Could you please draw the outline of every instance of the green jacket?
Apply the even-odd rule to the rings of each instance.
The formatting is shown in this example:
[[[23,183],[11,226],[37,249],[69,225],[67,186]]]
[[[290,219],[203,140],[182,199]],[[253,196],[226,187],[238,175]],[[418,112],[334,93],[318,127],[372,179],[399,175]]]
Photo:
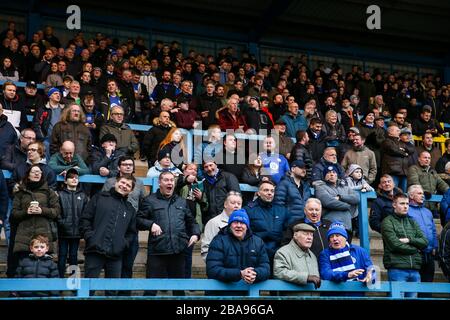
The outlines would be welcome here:
[[[61,172],[66,171],[71,168],[78,167],[77,169],[79,173],[79,175],[83,175],[91,173],[90,172],[90,171],[83,159],[77,154],[74,155],[72,161],[69,163],[65,162],[65,161],[62,156],[59,152],[52,155],[48,164],[53,171],[54,171],[56,175],[59,175]]]
[[[23,185],[19,186],[19,191],[14,194],[13,206],[11,216],[11,222],[17,226],[16,236],[13,251],[16,252],[28,252],[30,243],[32,237],[38,234],[46,236],[49,238],[50,252],[54,251],[56,243],[51,231],[50,220],[56,221],[60,214],[60,206],[58,196],[54,191],[49,189],[49,188],[46,182],[43,186],[34,191],[27,190]],[[27,211],[31,201],[38,201],[39,205],[42,209],[42,214],[28,214]]]
[[[442,180],[438,173],[434,169],[430,168],[424,168],[418,165],[414,165],[408,168],[407,180],[408,182],[408,187],[412,185],[421,185],[424,191],[434,194],[438,191],[443,194],[446,192],[449,187],[446,182]]]
[[[395,213],[387,216],[382,222],[381,231],[384,247],[383,263],[386,269],[394,268],[403,269],[409,269],[420,270],[422,262],[422,257],[420,251],[428,246],[428,241],[417,223],[411,218],[407,216],[399,216]],[[399,238],[408,238],[410,242],[406,244],[401,242]]]

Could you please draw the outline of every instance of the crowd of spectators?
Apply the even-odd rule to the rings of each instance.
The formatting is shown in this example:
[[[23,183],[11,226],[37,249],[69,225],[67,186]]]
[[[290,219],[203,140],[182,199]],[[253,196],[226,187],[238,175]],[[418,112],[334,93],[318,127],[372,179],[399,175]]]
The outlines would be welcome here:
[[[350,243],[358,233],[358,192],[377,191],[377,198],[372,205],[370,227],[383,234],[384,218],[390,216],[403,220],[401,210],[392,205],[411,187],[420,188],[425,200],[435,193],[445,195],[442,206],[415,198],[411,205],[416,208],[410,219],[440,218],[443,227],[450,219],[448,207],[450,172],[450,139],[445,140],[445,153],[433,142],[433,138],[447,136],[441,123],[450,123],[450,85],[443,83],[440,75],[361,70],[356,64],[347,73],[336,63],[310,70],[307,55],[297,59],[258,61],[248,51],[237,57],[232,47],[223,48],[214,57],[190,49],[185,56],[179,43],[156,41],[153,47],[147,47],[141,36],[123,43],[100,33],[88,40],[80,31],[66,44],[61,44],[50,25],[34,33],[28,42],[12,20],[0,35],[0,80],[4,81],[0,98],[0,169],[12,171],[12,177],[5,182],[7,193],[0,209],[0,226],[8,225],[8,276],[15,276],[20,261],[26,258],[35,232],[48,238],[39,240],[51,253],[59,245],[59,276],[64,277],[67,256],[70,265],[77,264],[75,254],[81,237],[86,241],[86,274],[96,278],[104,265],[109,277],[130,277],[138,247],[137,230],[149,230],[147,277],[191,277],[192,245],[200,240],[203,229],[208,236],[207,243],[202,238],[202,256],[206,259],[208,276],[226,281],[243,280],[250,283],[286,273],[272,269],[284,259],[276,254],[286,232],[309,258],[306,264],[328,269],[316,270],[298,283],[312,282],[320,287],[320,279],[358,279],[364,282],[371,282],[368,253]],[[403,238],[399,241],[410,250],[420,252],[426,261],[437,257],[437,234],[428,235],[429,224],[409,222],[415,238],[424,240],[413,245]],[[316,232],[323,223],[311,217],[306,205],[312,187],[326,225],[332,228],[319,233],[329,245],[310,254],[311,243],[317,249]],[[160,189],[148,191],[133,177],[137,157],[148,165],[148,177],[158,179]],[[78,183],[79,175],[98,174],[109,179],[103,189]],[[193,129],[209,130],[201,144],[189,147],[182,131]],[[258,252],[258,257],[245,253],[248,265],[241,267],[232,252],[236,241],[252,252]],[[388,237],[382,236],[391,254],[399,244],[395,238],[397,221],[392,221]],[[236,132],[264,135],[258,146],[237,137]],[[333,260],[333,254],[358,255],[356,264],[347,259],[339,267]],[[258,193],[241,196],[239,182],[259,187]],[[147,132],[132,131],[129,123],[151,125]],[[195,163],[188,162],[188,147],[193,149]],[[426,280],[432,282],[431,267],[427,263]],[[81,191],[83,195],[70,202],[68,197]],[[27,82],[23,90],[16,85],[17,81]],[[421,143],[414,144],[413,135],[421,137]],[[64,176],[64,183],[57,184],[57,175]],[[337,269],[351,272],[334,275]],[[6,210],[8,197],[13,204]],[[36,88],[44,84],[43,93]],[[207,256],[208,248],[215,253]]]

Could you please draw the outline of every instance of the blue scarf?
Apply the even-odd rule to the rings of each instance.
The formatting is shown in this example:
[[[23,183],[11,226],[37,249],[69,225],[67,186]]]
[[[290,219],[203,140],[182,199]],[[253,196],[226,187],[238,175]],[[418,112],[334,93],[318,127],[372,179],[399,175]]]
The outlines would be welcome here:
[[[305,223],[310,224],[312,224],[317,227],[320,227],[322,223],[320,220],[318,222],[314,223],[307,218],[305,216]]]
[[[217,173],[217,174],[213,176],[212,177],[206,174],[205,177],[205,178],[208,182],[209,184],[213,186],[215,185],[217,181],[217,177],[220,171],[219,169]]]
[[[330,258],[331,267],[333,272],[349,272],[356,269],[351,256],[350,253],[350,247],[348,243],[346,243],[345,247],[341,249],[336,249],[330,248],[330,255],[329,260]]]

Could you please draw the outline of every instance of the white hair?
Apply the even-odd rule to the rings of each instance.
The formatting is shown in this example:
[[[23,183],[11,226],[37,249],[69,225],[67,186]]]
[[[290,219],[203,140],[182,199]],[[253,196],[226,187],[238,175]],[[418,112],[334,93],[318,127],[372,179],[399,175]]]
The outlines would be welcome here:
[[[305,206],[305,207],[308,206],[309,203],[314,203],[320,206],[321,210],[322,209],[322,205],[320,200],[316,198],[310,198],[306,201]]]
[[[423,189],[421,185],[415,184],[417,185],[411,185],[408,189],[407,191],[409,196],[410,197],[418,191],[422,191],[423,193]]]

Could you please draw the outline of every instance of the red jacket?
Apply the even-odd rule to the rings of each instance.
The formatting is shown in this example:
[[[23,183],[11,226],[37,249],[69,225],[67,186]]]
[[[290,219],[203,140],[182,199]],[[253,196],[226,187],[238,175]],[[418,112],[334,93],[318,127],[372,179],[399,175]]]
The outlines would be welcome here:
[[[227,108],[224,109],[216,113],[218,119],[219,125],[222,131],[226,131],[227,129],[231,129],[235,130],[239,129],[239,126],[243,126],[243,130],[245,131],[248,129],[244,116],[238,111],[236,114],[236,118],[232,117],[230,113]]]
[[[193,128],[193,124],[194,122],[197,118],[197,113],[193,110],[190,109],[186,111],[181,110],[181,107],[175,114],[175,121],[177,125],[178,128],[183,128],[189,130]]]

